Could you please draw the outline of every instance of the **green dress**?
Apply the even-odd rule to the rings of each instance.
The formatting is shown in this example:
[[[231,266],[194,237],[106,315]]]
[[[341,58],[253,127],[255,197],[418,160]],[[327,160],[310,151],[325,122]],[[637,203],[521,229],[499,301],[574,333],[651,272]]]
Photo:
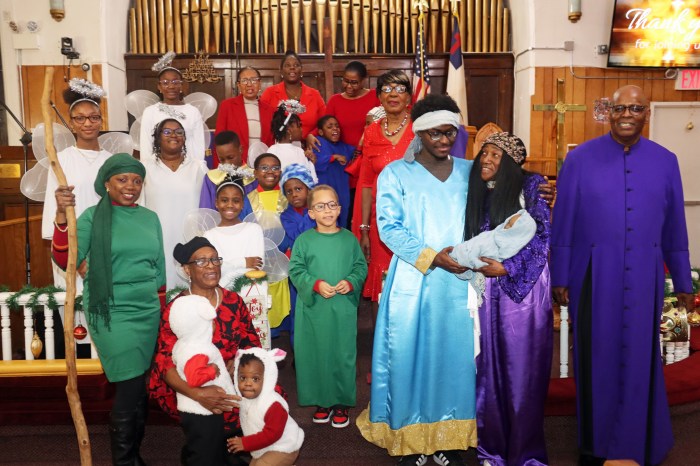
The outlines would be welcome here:
[[[294,345],[299,405],[336,406],[354,406],[356,399],[356,362],[357,310],[363,283],[367,274],[367,264],[356,237],[346,229],[330,234],[319,233],[315,229],[304,232],[296,239],[289,264],[289,275],[298,292],[296,304]],[[353,290],[346,295],[338,294],[329,299],[324,298],[312,289],[319,278],[334,286],[345,278],[352,286]]]
[[[110,304],[110,324],[109,329],[100,318],[95,326],[88,322],[91,337],[97,349],[105,373],[110,383],[127,380],[143,374],[150,366],[155,347],[160,319],[160,302],[157,290],[165,284],[165,264],[161,226],[156,213],[141,206],[130,207],[112,206],[112,270],[114,302]],[[89,256],[91,232],[95,207],[90,207],[79,217],[77,226],[78,242],[78,265]],[[90,270],[89,262],[83,294],[84,308],[87,309],[90,295]]]

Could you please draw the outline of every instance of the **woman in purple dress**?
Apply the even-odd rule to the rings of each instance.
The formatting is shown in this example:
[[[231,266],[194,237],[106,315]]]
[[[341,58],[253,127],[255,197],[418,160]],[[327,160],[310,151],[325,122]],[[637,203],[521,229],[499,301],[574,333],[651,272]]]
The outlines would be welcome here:
[[[551,369],[553,328],[549,269],[547,263],[550,238],[550,207],[538,193],[538,186],[546,182],[542,176],[522,170],[526,155],[525,146],[519,138],[508,133],[496,133],[488,138],[474,162],[469,181],[465,231],[465,239],[469,239],[484,231],[493,229],[521,208],[525,208],[536,222],[537,230],[532,240],[514,256],[501,262],[484,258],[488,265],[478,270],[487,277],[483,302],[479,309],[481,353],[476,357],[477,373],[477,408],[478,456],[482,464],[492,466],[543,465],[547,463],[544,433],[544,409]]]

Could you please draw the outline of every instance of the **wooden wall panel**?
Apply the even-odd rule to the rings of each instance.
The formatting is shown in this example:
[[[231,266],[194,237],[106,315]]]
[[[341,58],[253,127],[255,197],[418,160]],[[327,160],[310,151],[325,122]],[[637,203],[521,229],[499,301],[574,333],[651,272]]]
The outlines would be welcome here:
[[[16,219],[0,222],[0,256],[4,264],[0,269],[0,284],[9,286],[10,290],[18,290],[26,283],[25,274],[25,219]],[[53,279],[50,261],[50,242],[41,238],[41,215],[29,217],[31,268],[31,285],[39,287],[45,286],[53,283]]]
[[[22,79],[24,125],[31,130],[44,121],[41,112],[40,100],[43,92],[45,71],[48,66],[40,65],[27,65],[21,67]],[[62,94],[64,90],[68,88],[68,81],[74,77],[86,79],[87,74],[79,65],[71,66],[68,74],[68,67],[53,65],[55,69],[53,89],[50,98],[66,121],[69,119],[68,105],[64,102]],[[92,81],[102,86],[102,65],[92,65]],[[101,101],[101,109],[103,117],[103,129],[108,128],[107,111],[108,96]],[[61,122],[54,114],[54,121]]]
[[[535,70],[535,93],[531,99],[531,104],[541,104],[556,103],[556,78],[565,79],[566,103],[573,104],[585,104],[588,109],[584,112],[567,112],[565,123],[566,144],[578,144],[609,132],[609,124],[599,123],[593,119],[594,101],[604,97],[612,98],[613,92],[620,87],[629,84],[638,85],[643,89],[651,101],[663,101],[667,102],[700,100],[700,91],[680,91],[675,89],[675,79],[664,79],[664,70],[644,70],[611,69],[579,67],[574,68],[575,77],[567,67],[540,67]],[[525,166],[529,169],[539,171],[550,176],[555,176],[552,163],[545,163],[546,159],[556,162],[556,112],[531,111],[530,139],[529,156],[538,161]],[[648,125],[643,134],[648,137]]]

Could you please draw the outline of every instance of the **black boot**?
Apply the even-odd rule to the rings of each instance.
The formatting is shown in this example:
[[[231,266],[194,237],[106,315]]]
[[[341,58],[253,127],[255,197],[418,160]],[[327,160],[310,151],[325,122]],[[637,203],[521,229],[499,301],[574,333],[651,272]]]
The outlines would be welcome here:
[[[134,452],[135,456],[134,461],[134,466],[146,466],[146,464],[140,455],[140,447],[144,437],[145,431],[145,427],[149,409],[148,402],[148,395],[144,395],[137,405],[136,410],[135,426],[136,434],[134,448]]]
[[[112,462],[114,466],[134,466],[136,454],[135,444],[136,438],[136,410],[130,411],[118,411],[110,413],[110,424],[109,428],[112,458]]]

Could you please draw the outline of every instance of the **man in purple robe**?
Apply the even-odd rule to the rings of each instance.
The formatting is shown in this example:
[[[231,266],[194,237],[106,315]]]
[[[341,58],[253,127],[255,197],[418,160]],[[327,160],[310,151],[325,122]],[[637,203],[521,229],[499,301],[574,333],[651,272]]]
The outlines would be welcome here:
[[[551,263],[553,293],[559,304],[569,304],[573,321],[580,457],[580,465],[602,465],[605,460],[632,460],[641,465],[654,465],[662,462],[673,444],[670,417],[664,383],[659,338],[659,324],[664,295],[664,262],[670,271],[679,302],[689,311],[693,308],[691,276],[682,186],[678,163],[675,154],[640,135],[650,115],[649,100],[638,86],[624,86],[615,92],[610,112],[611,133],[580,145],[568,155],[557,180],[558,195],[553,216]]]

